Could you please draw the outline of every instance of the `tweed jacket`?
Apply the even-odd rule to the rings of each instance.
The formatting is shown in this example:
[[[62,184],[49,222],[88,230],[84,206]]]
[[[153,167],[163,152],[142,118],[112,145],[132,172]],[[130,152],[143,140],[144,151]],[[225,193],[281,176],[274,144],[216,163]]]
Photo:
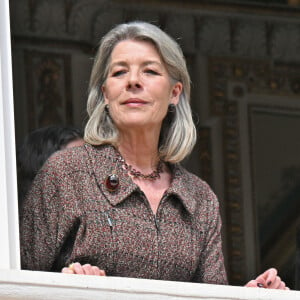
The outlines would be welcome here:
[[[161,200],[156,214],[154,214],[144,194],[122,167],[117,159],[117,151],[111,146],[92,146],[87,144],[81,147],[72,148],[60,151],[51,156],[36,177],[25,201],[20,224],[22,269],[56,271],[72,262],[89,263],[103,269],[108,276],[116,276],[223,284],[227,283],[223,259],[221,240],[221,223],[217,198],[208,185],[196,176],[190,173],[179,165],[170,165],[172,176],[171,186],[166,190]],[[107,187],[105,179],[111,174],[116,174],[119,179],[119,185],[115,191],[110,191]]]

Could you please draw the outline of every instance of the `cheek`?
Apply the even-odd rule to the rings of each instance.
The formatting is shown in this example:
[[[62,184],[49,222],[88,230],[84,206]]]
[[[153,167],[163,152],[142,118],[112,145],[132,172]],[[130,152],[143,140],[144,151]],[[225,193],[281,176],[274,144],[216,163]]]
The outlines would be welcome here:
[[[151,86],[149,85],[144,88],[148,90],[149,94],[150,93],[157,98],[162,100],[169,99],[171,94],[171,89],[169,84],[158,83],[156,84],[152,84]]]
[[[152,117],[155,118],[155,116],[159,119],[164,119],[168,112],[168,102],[166,101],[159,101],[156,106],[156,108],[153,112],[154,116]]]
[[[106,84],[103,88],[102,86],[102,90],[105,100],[112,101],[120,92],[120,88],[121,90],[120,84],[117,83],[119,82],[114,82],[110,80],[107,80]]]
[[[116,97],[116,93],[112,90],[111,89],[107,89],[105,93],[104,92],[104,96],[105,102],[109,104],[109,103],[113,102]]]

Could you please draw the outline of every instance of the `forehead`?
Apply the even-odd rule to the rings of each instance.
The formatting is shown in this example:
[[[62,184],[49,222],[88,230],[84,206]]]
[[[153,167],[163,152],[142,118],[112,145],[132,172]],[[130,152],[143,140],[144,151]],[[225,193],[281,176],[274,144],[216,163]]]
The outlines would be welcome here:
[[[161,57],[156,47],[153,43],[149,41],[127,40],[123,40],[116,44],[111,54],[111,60],[124,58],[125,59],[131,58],[144,57],[145,59],[149,59],[149,57],[159,61],[162,61]]]

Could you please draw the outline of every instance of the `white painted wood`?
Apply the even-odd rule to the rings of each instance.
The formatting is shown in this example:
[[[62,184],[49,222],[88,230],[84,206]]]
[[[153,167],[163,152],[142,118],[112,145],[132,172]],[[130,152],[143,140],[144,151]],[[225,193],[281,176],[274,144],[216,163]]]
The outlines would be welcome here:
[[[0,271],[0,300],[9,299],[20,299],[35,300],[39,299],[48,300],[53,299],[57,300],[66,299],[78,300],[82,299],[121,300],[182,300],[186,299],[193,300],[199,299],[210,300],[272,300],[300,300],[300,291],[294,291],[271,290],[258,288],[250,288],[229,286],[202,284],[152,280],[114,277],[105,277],[78,275],[69,275],[60,273],[56,273],[10,270],[12,271]]]
[[[1,241],[0,254],[0,268],[9,269],[20,269],[19,248],[17,192],[16,167],[15,150],[15,138],[14,123],[13,100],[12,70],[10,36],[9,9],[9,0],[1,0],[0,3],[0,161],[1,159],[0,168],[0,237]]]
[[[190,299],[219,300],[268,300],[300,300],[300,292],[292,291],[283,291],[227,286],[162,281],[127,278],[70,275],[55,273],[12,270],[19,268],[19,257],[17,203],[17,190],[15,166],[15,159],[13,99],[11,68],[10,33],[9,22],[9,0],[0,0],[0,161],[0,238],[1,242],[0,251],[0,285],[0,300],[15,299],[45,299],[70,299],[74,300],[85,299],[94,299],[113,300],[117,299],[170,300]]]

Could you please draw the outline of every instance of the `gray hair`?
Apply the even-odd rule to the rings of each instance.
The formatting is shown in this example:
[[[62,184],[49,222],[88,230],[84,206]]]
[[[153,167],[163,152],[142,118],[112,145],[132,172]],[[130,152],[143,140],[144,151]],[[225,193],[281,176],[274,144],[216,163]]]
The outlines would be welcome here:
[[[96,56],[91,74],[89,86],[89,93],[87,105],[87,111],[90,116],[85,128],[85,141],[93,145],[110,144],[117,146],[119,134],[117,129],[109,115],[105,110],[105,106],[104,97],[101,89],[107,77],[111,54],[115,46],[121,41],[128,40],[149,41],[155,46],[165,65],[171,80],[175,82],[182,82],[183,89],[178,103],[172,117],[168,117],[171,113],[168,113],[163,121],[159,143],[159,154],[161,159],[167,162],[177,163],[183,160],[192,150],[196,141],[196,131],[192,116],[190,105],[190,78],[187,69],[185,60],[180,46],[168,35],[156,26],[149,23],[137,21],[118,25],[107,33],[102,39]]]

